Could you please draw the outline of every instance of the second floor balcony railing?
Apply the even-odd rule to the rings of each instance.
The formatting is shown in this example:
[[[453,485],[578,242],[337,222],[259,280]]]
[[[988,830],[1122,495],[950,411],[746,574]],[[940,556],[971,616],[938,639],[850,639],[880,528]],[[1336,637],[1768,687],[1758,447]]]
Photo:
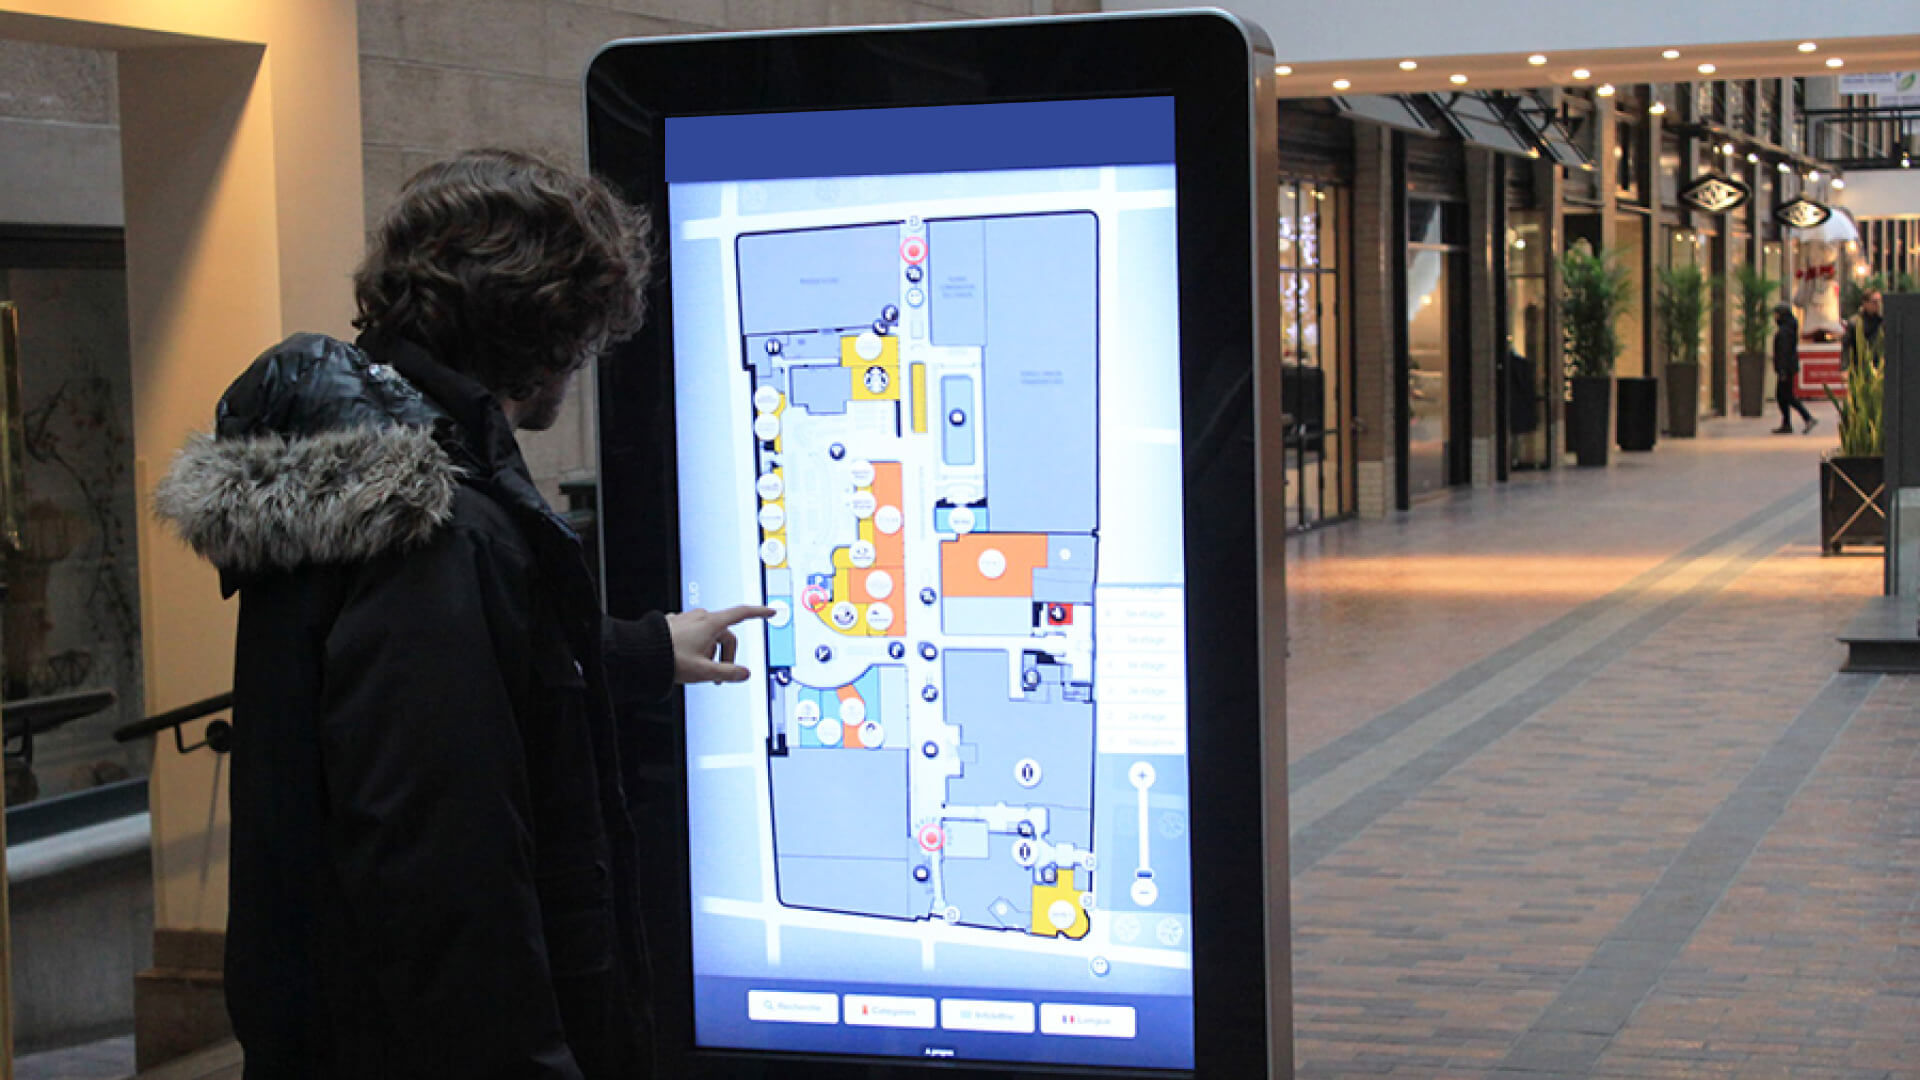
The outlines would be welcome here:
[[[1844,170],[1909,167],[1920,146],[1920,105],[1808,110],[1800,118],[1805,152]]]

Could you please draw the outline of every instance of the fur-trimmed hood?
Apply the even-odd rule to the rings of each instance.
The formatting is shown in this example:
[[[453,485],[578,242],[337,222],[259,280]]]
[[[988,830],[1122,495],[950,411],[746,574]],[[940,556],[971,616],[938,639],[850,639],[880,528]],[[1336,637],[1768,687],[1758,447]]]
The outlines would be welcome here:
[[[214,434],[196,436],[180,453],[155,492],[155,510],[200,554],[227,574],[244,576],[314,564],[353,563],[422,544],[450,519],[462,468],[450,453],[452,421],[392,367],[375,362],[359,348],[329,337],[298,334],[260,356],[221,398]]]

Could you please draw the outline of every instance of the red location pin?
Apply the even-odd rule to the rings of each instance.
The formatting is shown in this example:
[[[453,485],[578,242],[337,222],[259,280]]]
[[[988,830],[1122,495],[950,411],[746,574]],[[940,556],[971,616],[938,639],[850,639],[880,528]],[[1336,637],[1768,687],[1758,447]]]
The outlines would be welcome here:
[[[925,851],[932,852],[940,850],[944,845],[945,838],[943,829],[937,823],[929,823],[920,829],[918,835],[918,842]]]
[[[908,264],[919,264],[924,260],[927,254],[927,245],[925,240],[918,236],[909,236],[901,245],[901,255]]]

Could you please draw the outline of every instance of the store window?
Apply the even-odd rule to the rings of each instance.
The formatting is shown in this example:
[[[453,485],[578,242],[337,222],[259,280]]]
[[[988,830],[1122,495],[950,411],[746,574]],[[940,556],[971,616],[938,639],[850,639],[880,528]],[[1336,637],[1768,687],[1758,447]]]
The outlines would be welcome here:
[[[110,737],[114,727],[139,717],[144,697],[137,568],[132,396],[123,240],[118,229],[53,226],[0,226],[0,319],[18,327],[7,361],[19,411],[6,420],[18,430],[19,472],[12,492],[20,543],[5,553],[4,695],[10,719],[6,750],[6,802],[9,808],[93,788],[135,782],[150,769],[148,746],[119,744]]]
[[[1667,265],[1671,267],[1695,266],[1710,273],[1710,256],[1709,247],[1712,237],[1707,231],[1695,228],[1668,228]],[[1692,362],[1707,364],[1711,335],[1703,332],[1699,349]],[[1668,356],[1667,362],[1686,362],[1684,358]],[[1704,389],[1701,395],[1703,403],[1711,399]]]
[[[1635,203],[1645,203],[1645,189],[1642,182],[1643,172],[1643,127],[1633,119],[1623,118],[1616,122],[1614,155],[1616,192],[1620,199]]]
[[[1554,353],[1548,338],[1548,311],[1551,301],[1547,288],[1548,241],[1544,211],[1511,211],[1506,239],[1508,278],[1508,428],[1512,468],[1539,469],[1551,467],[1554,410],[1550,408],[1550,360]]]
[[[1467,431],[1460,414],[1465,401],[1463,380],[1458,371],[1467,353],[1465,233],[1465,210],[1459,204],[1410,198],[1406,273],[1408,370],[1404,415],[1408,436],[1407,488],[1412,498],[1434,493],[1466,480],[1465,443]]]
[[[1644,347],[1642,299],[1645,294],[1646,233],[1649,217],[1636,213],[1621,213],[1615,220],[1611,240],[1612,256],[1627,273],[1631,284],[1630,299],[1616,326],[1621,348],[1615,367],[1615,374],[1622,377],[1642,377],[1650,374]]]
[[[1304,530],[1345,516],[1351,511],[1347,480],[1351,473],[1351,453],[1345,420],[1349,407],[1344,348],[1340,253],[1346,207],[1345,189],[1321,181],[1284,181],[1280,188],[1279,236],[1282,355],[1282,405],[1290,420],[1286,433],[1285,502],[1289,529]]]

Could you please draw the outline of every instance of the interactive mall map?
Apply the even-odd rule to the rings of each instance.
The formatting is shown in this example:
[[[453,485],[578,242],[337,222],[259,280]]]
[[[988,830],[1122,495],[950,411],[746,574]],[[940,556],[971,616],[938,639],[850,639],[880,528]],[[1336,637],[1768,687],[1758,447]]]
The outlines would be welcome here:
[[[1172,169],[1171,165],[679,183],[670,188],[683,601],[690,607],[764,601],[777,615],[743,629],[739,659],[754,672],[748,684],[688,688],[686,719],[697,1035],[710,1045],[1183,1067],[1191,1055],[1192,875],[1188,853],[1184,579]],[[1076,1038],[1071,1056],[1044,1046],[1051,1038]]]
[[[758,469],[760,545],[768,603],[780,612],[767,628],[772,707],[768,744],[780,900],[792,906],[1083,938],[1092,920],[1096,604],[1096,222],[1090,213],[903,221],[740,236],[737,242]],[[1045,298],[996,294],[996,262],[1044,250],[1059,273]],[[863,814],[827,829],[805,811],[849,790],[862,792]],[[1123,868],[1151,890],[1150,863]]]

